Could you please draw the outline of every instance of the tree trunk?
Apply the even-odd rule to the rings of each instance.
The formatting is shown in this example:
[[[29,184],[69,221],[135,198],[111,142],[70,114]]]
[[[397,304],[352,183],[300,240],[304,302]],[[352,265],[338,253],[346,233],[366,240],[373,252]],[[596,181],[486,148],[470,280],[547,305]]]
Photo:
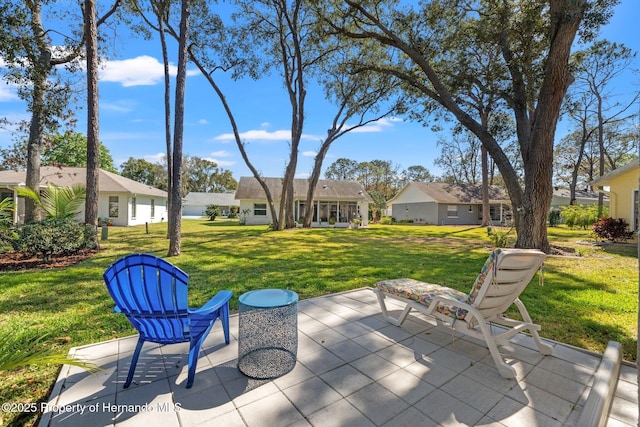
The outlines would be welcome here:
[[[319,179],[324,159],[332,143],[335,139],[337,134],[335,127],[329,131],[329,134],[322,144],[320,149],[315,157],[313,170],[308,180],[308,185],[309,185],[306,198],[306,207],[307,207],[304,218],[303,227],[310,229],[313,218],[313,211],[311,208],[313,204],[315,190]]]
[[[547,232],[547,222],[553,191],[552,183],[553,175],[553,149],[556,127],[563,98],[572,79],[567,68],[573,42],[587,5],[586,2],[566,3],[560,0],[551,1],[552,37],[545,65],[545,76],[538,97],[529,140],[520,141],[525,165],[525,185],[520,212],[514,213],[521,221],[516,221],[518,234],[516,248],[536,248],[548,253],[550,249]]]
[[[97,38],[96,9],[95,0],[86,0],[84,12],[86,39],[87,85],[87,163],[85,213],[85,223],[97,229],[98,223],[98,198],[99,176],[99,120],[98,105],[99,101],[98,92],[98,73]],[[93,245],[99,246],[97,234]]]
[[[598,132],[599,163],[599,177],[603,176],[605,173],[605,158],[604,135],[604,123],[602,109],[602,98],[600,94],[596,94],[598,102],[597,103]],[[598,192],[598,217],[602,217],[604,209],[604,195],[602,192]]]
[[[39,193],[40,178],[41,154],[46,118],[45,105],[46,83],[51,67],[51,55],[42,22],[42,11],[40,1],[35,1],[31,8],[31,22],[38,50],[38,58],[32,58],[33,74],[32,82],[33,86],[32,108],[32,116],[29,129],[29,135],[27,153],[26,180],[25,185],[34,191]],[[25,223],[41,220],[41,211],[32,200],[28,199],[25,202]]]
[[[166,152],[167,174],[167,193],[172,195],[173,181],[173,163],[172,146],[171,123],[171,106],[169,58],[164,30],[163,16],[165,12],[163,8],[157,11],[158,19],[158,24],[164,67],[164,90],[165,122],[165,136]],[[167,198],[167,212],[171,212],[171,206],[172,196]],[[167,238],[169,238],[169,227],[167,230]],[[160,7],[165,4],[162,3],[158,6]]]
[[[482,221],[481,226],[487,226],[491,224],[490,211],[489,183],[488,158],[488,154],[486,148],[483,146],[481,146],[481,156],[482,178]]]
[[[39,193],[40,177],[41,156],[42,141],[44,130],[44,114],[41,109],[34,109],[29,130],[29,136],[27,152],[26,179],[25,186]],[[28,198],[25,201],[25,224],[34,221],[38,221],[42,218],[40,210],[35,202]],[[44,103],[44,82],[35,82],[33,102],[40,102]]]
[[[186,68],[187,64],[189,32],[190,0],[182,0],[181,5],[181,13],[179,47],[178,67],[176,81],[175,108],[174,142],[173,149],[173,175],[172,183],[173,187],[169,195],[171,210],[169,213],[169,236],[170,242],[169,247],[168,256],[176,256],[180,254],[181,250],[181,210],[182,206],[181,193],[181,179],[184,118],[186,79]]]

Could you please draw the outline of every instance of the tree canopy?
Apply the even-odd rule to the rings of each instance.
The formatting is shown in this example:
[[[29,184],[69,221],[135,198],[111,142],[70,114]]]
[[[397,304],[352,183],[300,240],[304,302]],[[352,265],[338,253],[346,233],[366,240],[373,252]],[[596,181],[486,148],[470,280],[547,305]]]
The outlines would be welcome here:
[[[87,138],[80,133],[69,131],[68,132],[49,135],[45,138],[41,155],[41,166],[50,166],[86,167],[87,155]],[[17,140],[12,146],[6,148],[0,149],[0,169],[25,169],[27,156],[27,139]],[[99,160],[100,168],[107,171],[117,173],[113,159],[108,148],[100,143],[99,152]]]
[[[367,49],[374,40],[380,48],[376,61],[360,65],[361,69],[394,75],[405,82],[415,102],[415,114],[424,118],[435,112],[453,118],[477,137],[493,159],[505,182],[514,210],[514,222],[518,234],[516,246],[550,250],[546,228],[547,217],[552,195],[553,143],[562,100],[571,81],[568,63],[574,39],[579,32],[584,40],[593,38],[599,26],[607,20],[616,1],[522,1],[508,2],[441,0],[421,3],[416,6],[406,6],[390,0],[351,1],[332,2],[325,10],[327,30],[353,40],[355,49]],[[490,114],[503,109],[514,117],[518,145],[524,173],[522,182],[490,125]]]
[[[195,156],[184,155],[183,159],[182,172],[182,186],[181,193],[183,197],[190,192],[204,192],[221,193],[233,191],[237,188],[237,182],[233,177],[230,171],[218,167],[215,162]],[[168,187],[166,164],[153,163],[143,159],[136,159],[131,157],[121,165],[121,174],[128,178],[166,191]]]

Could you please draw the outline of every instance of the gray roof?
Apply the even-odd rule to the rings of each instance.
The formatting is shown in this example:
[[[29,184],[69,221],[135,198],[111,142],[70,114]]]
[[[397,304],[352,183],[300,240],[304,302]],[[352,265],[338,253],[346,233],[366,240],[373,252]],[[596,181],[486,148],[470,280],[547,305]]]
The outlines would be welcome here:
[[[460,204],[478,204],[482,203],[482,185],[459,184],[455,184],[439,182],[432,182],[428,183],[420,182],[413,182],[408,184],[414,186],[427,195],[434,199],[437,203]],[[489,198],[491,202],[509,202],[506,192],[500,186],[489,186]]]
[[[337,180],[319,180],[315,188],[314,197],[315,200],[331,200],[360,201],[368,203],[374,203],[372,199],[361,184],[355,181]],[[255,177],[241,177],[236,192],[235,198],[239,200],[244,199],[266,199],[264,191]],[[281,196],[282,186],[282,178],[262,178],[266,184],[274,200],[279,200]],[[307,179],[294,179],[294,199],[305,199],[307,194],[309,183]]]
[[[599,193],[594,191],[584,190],[576,190],[575,193],[576,199],[591,199],[598,200]],[[570,198],[570,189],[566,188],[558,188],[553,190],[553,196],[566,198]]]
[[[216,193],[194,192],[190,192],[185,196],[183,205],[188,206],[188,205],[201,206],[212,205],[210,204],[221,206],[239,206],[239,202],[235,198],[235,193]]]
[[[156,188],[104,170],[99,170],[99,192],[123,192],[127,193],[163,197],[167,197],[167,192]],[[41,186],[46,186],[50,184],[61,186],[86,185],[86,168],[80,167],[66,167],[44,166],[40,168]],[[26,170],[8,170],[6,171],[0,171],[0,185],[16,186],[20,184],[24,185],[26,178]]]

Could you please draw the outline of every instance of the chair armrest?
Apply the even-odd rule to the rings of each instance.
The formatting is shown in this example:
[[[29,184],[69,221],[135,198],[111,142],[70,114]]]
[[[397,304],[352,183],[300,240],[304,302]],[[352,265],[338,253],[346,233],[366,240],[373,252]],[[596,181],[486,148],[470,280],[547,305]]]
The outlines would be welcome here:
[[[221,290],[214,295],[210,300],[201,307],[197,309],[189,309],[189,313],[199,315],[206,315],[212,313],[221,307],[228,302],[232,295],[232,292],[228,290]]]

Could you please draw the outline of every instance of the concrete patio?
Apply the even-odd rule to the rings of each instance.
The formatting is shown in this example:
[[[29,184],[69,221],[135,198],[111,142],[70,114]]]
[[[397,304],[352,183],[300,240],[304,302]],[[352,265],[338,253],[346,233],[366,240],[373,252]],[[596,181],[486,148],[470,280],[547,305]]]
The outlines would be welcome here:
[[[572,426],[576,424],[602,356],[557,343],[553,357],[540,355],[526,335],[516,336],[511,346],[500,349],[518,372],[517,381],[501,378],[483,343],[467,337],[455,336],[422,315],[413,315],[400,329],[383,320],[374,294],[368,288],[301,301],[298,305],[299,346],[297,364],[293,371],[272,381],[251,380],[237,370],[237,347],[238,315],[231,316],[232,343],[225,347],[219,321],[203,347],[193,388],[185,389],[188,345],[161,346],[146,344],[140,357],[133,384],[126,391],[122,387],[138,337],[131,337],[75,348],[73,354],[98,364],[104,370],[92,375],[78,368],[63,366],[39,426],[141,426],[312,426]],[[636,368],[622,364],[608,427],[636,426],[638,422]]]

